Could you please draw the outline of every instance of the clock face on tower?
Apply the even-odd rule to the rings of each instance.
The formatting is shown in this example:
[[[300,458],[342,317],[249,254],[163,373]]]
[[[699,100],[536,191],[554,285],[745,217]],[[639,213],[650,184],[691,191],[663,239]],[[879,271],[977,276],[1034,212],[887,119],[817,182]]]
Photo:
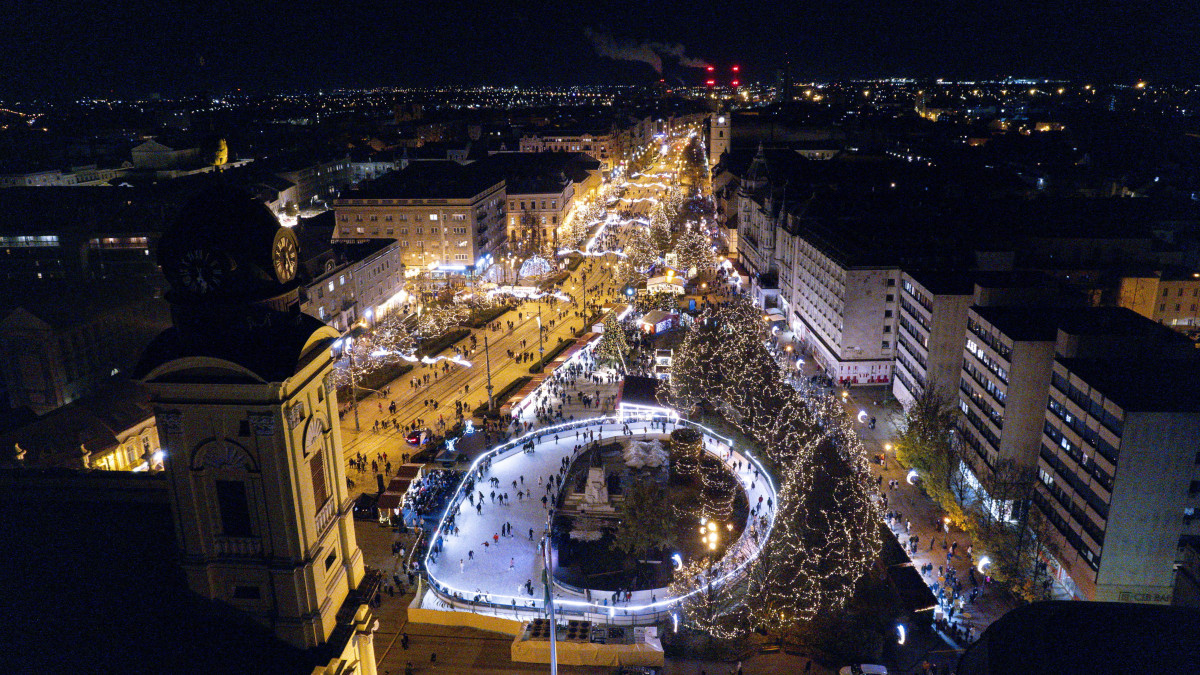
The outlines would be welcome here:
[[[272,260],[277,280],[281,283],[287,283],[295,277],[298,266],[298,245],[294,234],[288,228],[281,228],[276,235],[272,249]]]
[[[202,247],[186,250],[176,262],[174,274],[185,289],[197,295],[205,295],[221,288],[227,281],[231,271],[231,265],[227,257],[216,251]]]

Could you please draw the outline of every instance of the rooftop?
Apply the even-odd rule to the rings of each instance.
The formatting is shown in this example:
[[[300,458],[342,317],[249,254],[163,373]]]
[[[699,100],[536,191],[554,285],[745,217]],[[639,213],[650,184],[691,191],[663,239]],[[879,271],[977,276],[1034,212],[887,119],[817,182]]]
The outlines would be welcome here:
[[[1125,603],[1051,601],[1034,603],[1010,611],[995,622],[963,653],[955,671],[961,675],[1014,675],[1078,673],[1183,673],[1194,670],[1195,657],[1200,649],[1200,611],[1194,608]]]
[[[1063,307],[1031,306],[973,306],[972,311],[1014,341],[1054,341],[1060,330],[1068,335],[1081,336],[1106,336],[1145,337],[1158,343],[1185,342],[1185,337],[1130,310],[1118,307],[1067,306]]]
[[[1200,358],[1184,359],[1134,358],[1124,360],[1104,359],[1061,359],[1057,361],[1127,412],[1200,412]]]
[[[391,172],[364,184],[358,191],[344,194],[343,199],[469,199],[498,185],[503,179],[492,171],[482,170],[476,163],[464,165],[451,161],[429,161],[411,164],[403,170]]]

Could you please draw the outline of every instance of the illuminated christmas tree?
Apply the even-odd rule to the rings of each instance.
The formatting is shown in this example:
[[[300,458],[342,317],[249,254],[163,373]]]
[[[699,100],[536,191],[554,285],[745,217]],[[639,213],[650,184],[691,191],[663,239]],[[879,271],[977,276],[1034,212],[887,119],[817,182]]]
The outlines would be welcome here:
[[[595,350],[595,357],[602,362],[612,364],[620,364],[622,371],[625,367],[625,356],[629,350],[629,346],[624,329],[620,325],[614,312],[609,312],[603,321],[603,335]]]

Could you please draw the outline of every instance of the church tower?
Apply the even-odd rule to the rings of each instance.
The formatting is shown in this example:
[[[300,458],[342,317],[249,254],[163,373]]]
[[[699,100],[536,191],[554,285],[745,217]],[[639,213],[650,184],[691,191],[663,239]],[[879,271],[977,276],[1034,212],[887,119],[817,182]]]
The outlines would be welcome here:
[[[196,199],[160,240],[159,261],[172,289],[168,293],[174,324],[149,346],[140,369],[155,407],[183,567],[192,591],[236,608],[272,629],[277,637],[303,650],[329,643],[340,620],[358,623],[345,648],[362,657],[359,672],[375,672],[368,607],[358,605],[353,593],[365,576],[363,558],[356,541],[343,461],[335,391],[330,382],[332,345],[339,333],[299,311],[297,274],[298,240],[258,200],[229,188],[213,188]]]
[[[710,168],[716,165],[724,154],[730,150],[731,117],[727,112],[719,111],[709,115],[709,136],[708,143]]]

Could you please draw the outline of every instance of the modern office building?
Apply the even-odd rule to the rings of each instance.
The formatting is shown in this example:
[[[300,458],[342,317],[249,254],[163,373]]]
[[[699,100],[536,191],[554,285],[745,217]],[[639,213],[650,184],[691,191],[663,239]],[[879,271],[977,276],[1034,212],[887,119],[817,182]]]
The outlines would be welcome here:
[[[1168,604],[1198,595],[1196,551],[1200,549],[1200,521],[1195,517],[1200,501],[1200,358],[1177,359],[1161,352],[1149,353],[1137,349],[1109,358],[1055,358],[1041,436],[1033,503],[1053,526],[1046,528],[1056,545],[1046,561],[1053,577],[1076,599]]]

